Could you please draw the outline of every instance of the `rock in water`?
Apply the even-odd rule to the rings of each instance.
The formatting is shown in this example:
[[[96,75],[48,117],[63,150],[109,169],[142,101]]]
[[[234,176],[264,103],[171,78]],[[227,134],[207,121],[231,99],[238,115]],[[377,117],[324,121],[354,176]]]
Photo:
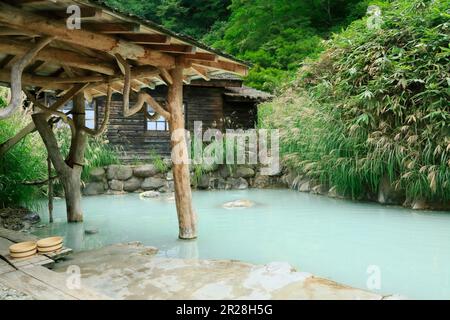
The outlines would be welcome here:
[[[103,182],[89,182],[83,190],[83,194],[87,196],[90,196],[97,195],[105,193],[105,189],[104,184]]]
[[[146,191],[148,192],[144,192],[140,194],[140,197],[143,198],[156,198],[160,197],[160,193],[156,191]]]
[[[93,235],[98,233],[99,231],[96,229],[86,229],[85,232],[86,235]]]
[[[241,200],[237,200],[223,204],[223,207],[228,209],[237,208],[247,208],[252,207],[256,204],[255,203],[249,200],[245,199],[239,199]]]
[[[38,223],[41,221],[40,216],[35,212],[31,212],[31,211],[27,213],[23,218],[24,221],[27,221],[33,224]]]

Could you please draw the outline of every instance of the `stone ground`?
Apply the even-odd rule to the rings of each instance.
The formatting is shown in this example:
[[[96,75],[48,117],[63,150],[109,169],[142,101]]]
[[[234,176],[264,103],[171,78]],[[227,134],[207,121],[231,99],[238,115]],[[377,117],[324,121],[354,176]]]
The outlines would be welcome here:
[[[265,265],[254,265],[237,261],[227,260],[193,260],[165,258],[156,256],[157,249],[152,247],[146,247],[139,243],[111,245],[98,250],[77,253],[67,260],[56,265],[54,271],[65,273],[69,266],[78,266],[81,271],[81,283],[101,293],[114,299],[260,299],[337,299],[378,300],[386,298],[380,295],[341,285],[325,279],[315,277],[308,273],[297,271],[287,263],[272,263]]]
[[[27,294],[18,291],[9,287],[7,287],[1,283],[0,284],[0,300],[34,300],[32,299],[34,298]]]
[[[25,208],[0,208],[0,227],[16,231],[26,231],[30,229],[32,225],[36,224],[40,222],[40,218],[38,214],[29,210]]]

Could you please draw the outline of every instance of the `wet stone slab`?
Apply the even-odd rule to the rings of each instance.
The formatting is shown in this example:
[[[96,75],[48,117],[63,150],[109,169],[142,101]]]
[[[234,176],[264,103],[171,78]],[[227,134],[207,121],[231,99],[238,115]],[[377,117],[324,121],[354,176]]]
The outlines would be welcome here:
[[[69,260],[56,264],[54,271],[65,272],[69,266],[77,265],[81,268],[82,283],[114,299],[359,299],[364,300],[373,299],[378,300],[384,298],[380,295],[342,285],[331,281],[315,277],[309,273],[297,271],[287,263],[272,263],[265,265],[256,265],[230,260],[209,260],[179,259],[165,258],[156,256],[157,249],[152,247],[146,247],[139,243],[111,245],[98,250],[76,253]]]

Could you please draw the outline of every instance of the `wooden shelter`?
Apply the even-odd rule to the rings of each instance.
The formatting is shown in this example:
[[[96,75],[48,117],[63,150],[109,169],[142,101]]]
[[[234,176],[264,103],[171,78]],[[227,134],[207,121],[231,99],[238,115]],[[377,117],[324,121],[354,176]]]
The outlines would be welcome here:
[[[183,159],[187,154],[184,131],[183,100],[183,83],[196,78],[208,80],[211,74],[230,73],[246,76],[248,65],[232,57],[201,44],[190,38],[174,33],[151,22],[117,12],[94,1],[76,0],[0,0],[0,82],[11,85],[11,100],[8,106],[0,111],[0,120],[8,118],[22,107],[22,91],[26,92],[28,98],[34,105],[33,121],[17,134],[0,145],[0,156],[6,152],[26,135],[37,130],[43,139],[52,163],[65,190],[68,222],[82,221],[80,177],[84,159],[84,152],[87,136],[102,134],[107,127],[111,111],[111,97],[114,92],[123,95],[122,113],[126,118],[141,112],[147,119],[162,116],[168,120],[172,136],[171,147],[177,151],[176,157]],[[196,219],[192,204],[188,167],[186,163],[175,161],[173,167],[176,203],[179,221],[179,238],[191,239],[196,237]],[[106,96],[106,106],[101,125],[96,130],[85,127],[85,100]],[[68,157],[64,160],[58,147],[51,125],[57,121],[64,121],[70,125],[72,132],[71,148]],[[145,88],[153,88],[162,84],[168,87],[165,106],[159,104]],[[50,106],[39,99],[42,92],[52,92],[59,98]],[[60,110],[69,100],[73,100],[72,117]],[[150,103],[156,113],[151,115],[147,112],[146,103]],[[136,95],[136,103],[130,106],[131,95]]]
[[[270,94],[244,86],[242,78],[232,74],[211,74],[209,82],[202,79],[192,79],[189,83],[185,82],[183,92],[183,107],[185,123],[185,127],[192,135],[196,123],[201,122],[203,130],[214,128],[224,132],[228,129],[255,129],[257,122],[257,105],[271,98]],[[171,156],[170,142],[170,135],[168,121],[162,117],[148,120],[141,112],[130,117],[124,117],[121,111],[123,102],[121,94],[114,94],[112,100],[112,104],[110,116],[110,123],[106,135],[110,145],[118,147],[120,160],[124,163],[145,162],[150,161],[155,154],[165,157]],[[93,100],[87,111],[87,116],[89,126],[95,129],[102,125],[106,104],[105,96]],[[159,104],[164,105],[167,94],[167,86],[159,86],[148,92]],[[152,113],[152,106],[148,104],[148,109]]]

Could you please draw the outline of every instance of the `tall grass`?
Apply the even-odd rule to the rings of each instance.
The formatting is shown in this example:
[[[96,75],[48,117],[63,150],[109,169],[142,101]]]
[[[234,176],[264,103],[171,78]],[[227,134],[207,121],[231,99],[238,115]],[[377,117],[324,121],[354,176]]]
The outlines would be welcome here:
[[[156,152],[155,150],[151,150],[149,153],[151,160],[152,163],[158,171],[159,172],[163,173],[167,173],[169,170],[170,169],[168,164],[164,161],[163,157]]]
[[[120,151],[117,147],[110,145],[105,136],[95,137],[89,136],[85,151],[85,160],[82,173],[82,181],[88,181],[89,179],[90,172],[93,168],[102,167],[113,164],[119,164],[120,162],[118,155]],[[56,129],[56,136],[63,155],[65,157],[69,154],[71,139],[70,129],[64,126]]]
[[[449,27],[448,0],[424,1],[394,1],[383,13],[384,22],[380,30],[369,30],[364,19],[354,23],[346,30],[329,41],[327,51],[316,61],[310,62],[300,70],[297,79],[286,88],[281,96],[274,101],[259,107],[260,125],[268,127],[281,128],[281,151],[285,165],[298,172],[355,198],[364,197],[369,193],[377,192],[381,179],[386,178],[409,198],[417,198],[440,201],[450,201],[450,108],[448,103],[450,78],[449,65]]]

